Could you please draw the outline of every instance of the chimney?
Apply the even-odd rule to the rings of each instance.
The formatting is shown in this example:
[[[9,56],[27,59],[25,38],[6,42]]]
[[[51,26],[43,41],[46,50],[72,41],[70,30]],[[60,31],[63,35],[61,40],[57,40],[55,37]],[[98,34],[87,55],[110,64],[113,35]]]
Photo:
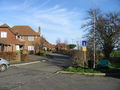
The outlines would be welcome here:
[[[40,27],[41,26],[38,26],[38,30],[39,36],[41,34]]]

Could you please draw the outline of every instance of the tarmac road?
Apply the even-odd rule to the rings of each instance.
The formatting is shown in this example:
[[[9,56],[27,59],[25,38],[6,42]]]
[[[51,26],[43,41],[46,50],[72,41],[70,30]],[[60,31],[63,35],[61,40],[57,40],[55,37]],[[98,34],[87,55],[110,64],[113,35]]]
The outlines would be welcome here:
[[[1,72],[0,75],[0,90],[120,90],[120,79],[118,78],[110,77],[88,76],[73,74],[55,74],[55,72],[62,69],[62,67],[58,65],[55,65],[54,60],[63,60],[64,58],[64,61],[69,60],[68,57],[61,55],[59,55],[59,59],[57,54],[57,56],[53,56],[53,58],[48,58],[48,62],[41,62],[34,64],[21,66],[15,67],[11,67],[5,72]],[[51,63],[49,62],[52,61]]]

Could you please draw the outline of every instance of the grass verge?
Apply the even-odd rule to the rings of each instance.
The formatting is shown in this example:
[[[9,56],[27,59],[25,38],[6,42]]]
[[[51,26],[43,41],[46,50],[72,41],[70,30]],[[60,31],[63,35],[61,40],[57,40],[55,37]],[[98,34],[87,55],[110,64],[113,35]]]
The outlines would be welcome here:
[[[87,68],[83,68],[77,67],[78,68],[74,67],[69,67],[63,70],[64,71],[70,72],[74,72],[87,73],[103,73],[100,71],[96,70]]]
[[[19,60],[11,60],[10,63],[18,63],[22,61]]]
[[[112,63],[114,62],[110,63],[109,68],[112,69],[120,69],[120,63]]]

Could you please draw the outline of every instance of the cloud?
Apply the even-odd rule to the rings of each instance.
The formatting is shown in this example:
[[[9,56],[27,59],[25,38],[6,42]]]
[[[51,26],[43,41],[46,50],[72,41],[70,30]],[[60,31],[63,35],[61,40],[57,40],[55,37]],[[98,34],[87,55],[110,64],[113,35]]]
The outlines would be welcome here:
[[[8,1],[6,0],[2,0],[2,3],[0,7],[1,7],[0,10],[18,10],[16,11],[21,10],[26,10],[24,9],[28,8],[34,3],[33,0],[19,0],[18,2],[15,2],[15,0]],[[34,0],[35,1],[37,0]]]
[[[46,1],[39,6],[40,7],[42,7],[49,3],[51,0],[48,0]]]
[[[64,7],[64,8],[57,4],[51,7],[45,8],[43,8],[47,6],[46,5],[52,0],[48,0],[42,3],[41,5],[37,6],[32,6],[34,2],[34,0],[25,0],[24,3],[21,3],[16,5],[12,5],[12,8],[6,7],[1,8],[5,10],[9,10],[13,11],[16,10],[20,13],[18,14],[14,13],[9,17],[14,18],[13,22],[11,21],[14,24],[12,25],[19,24],[26,24],[32,26],[34,28],[38,27],[38,25],[40,25],[42,29],[43,35],[47,37],[46,38],[52,42],[54,42],[57,38],[61,38],[64,39],[68,37],[73,38],[74,38],[77,34],[79,38],[80,36],[81,35],[77,32],[82,32],[78,30],[80,30],[80,26],[82,22],[79,20],[78,21],[78,17],[80,19],[80,16],[83,15],[79,12],[74,11],[74,9],[72,10],[68,10],[68,9]],[[15,23],[16,21],[15,20],[19,21],[16,23]],[[21,8],[22,7],[24,8]]]
[[[60,8],[60,7],[59,5],[55,5],[54,7],[48,9],[42,10],[41,9],[37,10],[36,9],[28,11],[30,15],[31,16],[27,16],[24,20],[28,22],[32,23],[34,22],[34,26],[35,25],[41,24],[41,28],[42,27],[45,29],[53,30],[57,30],[65,32],[67,31],[68,32],[72,29],[76,27],[75,24],[81,24],[75,21],[74,20],[79,17],[80,14],[76,12],[72,11],[69,11],[65,8]],[[32,22],[31,21],[30,17],[31,19],[32,17]]]

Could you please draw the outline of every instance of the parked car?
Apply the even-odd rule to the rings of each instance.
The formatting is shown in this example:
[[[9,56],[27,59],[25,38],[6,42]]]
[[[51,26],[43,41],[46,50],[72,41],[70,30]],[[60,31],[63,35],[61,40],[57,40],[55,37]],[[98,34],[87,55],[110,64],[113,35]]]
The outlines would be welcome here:
[[[2,58],[0,58],[0,72],[6,71],[10,65],[10,63],[6,60]]]

